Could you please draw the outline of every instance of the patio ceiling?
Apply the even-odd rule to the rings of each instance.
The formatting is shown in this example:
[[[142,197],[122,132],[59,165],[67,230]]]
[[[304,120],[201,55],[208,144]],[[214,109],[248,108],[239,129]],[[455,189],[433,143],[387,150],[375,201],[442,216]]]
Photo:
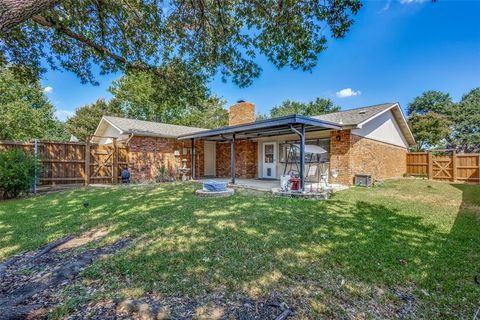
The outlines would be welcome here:
[[[178,136],[178,139],[182,140],[191,139],[200,139],[214,141],[229,141],[234,134],[236,139],[253,139],[257,138],[290,134],[294,132],[292,128],[296,129],[297,133],[303,125],[305,132],[328,130],[339,130],[343,128],[336,123],[298,115],[290,115],[288,116],[275,118],[252,123],[225,127]]]

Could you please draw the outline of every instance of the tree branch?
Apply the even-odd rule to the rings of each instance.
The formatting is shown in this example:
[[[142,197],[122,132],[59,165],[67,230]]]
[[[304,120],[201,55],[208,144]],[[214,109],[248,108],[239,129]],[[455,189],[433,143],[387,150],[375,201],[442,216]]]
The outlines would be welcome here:
[[[0,0],[0,35],[9,31],[9,30],[26,21],[35,15],[36,15],[55,6],[57,4],[61,2],[61,0]]]
[[[48,28],[54,28],[56,31],[76,40],[90,47],[98,53],[103,56],[107,56],[117,62],[122,64],[126,67],[131,69],[135,69],[147,71],[154,70],[154,68],[142,62],[131,62],[126,58],[122,56],[116,54],[107,48],[100,45],[91,40],[86,37],[71,30],[50,19],[48,19],[38,15],[37,15],[32,18],[33,21],[42,26]]]

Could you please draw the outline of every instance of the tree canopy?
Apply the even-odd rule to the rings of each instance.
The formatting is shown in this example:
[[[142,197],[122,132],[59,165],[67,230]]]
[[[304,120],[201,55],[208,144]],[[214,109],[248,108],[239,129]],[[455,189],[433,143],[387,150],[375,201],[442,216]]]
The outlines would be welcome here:
[[[343,38],[353,23],[353,18],[362,6],[359,0],[291,1],[196,1],[174,0],[164,1],[148,0],[144,1],[126,0],[5,0],[0,4],[0,64],[26,67],[36,75],[43,73],[42,61],[46,61],[49,67],[55,69],[59,68],[74,72],[84,82],[96,83],[91,66],[99,65],[101,73],[132,70],[157,71],[158,67],[179,59],[202,74],[209,76],[219,73],[225,78],[232,78],[235,83],[241,86],[248,86],[262,71],[254,60],[260,53],[278,68],[289,66],[294,69],[311,70],[316,65],[318,54],[327,49],[327,38]]]
[[[451,116],[453,127],[451,142],[452,146],[461,152],[480,152],[480,88],[475,88],[463,96],[461,101],[454,106]]]
[[[68,131],[80,140],[84,141],[94,133],[103,115],[116,116],[124,116],[124,112],[117,106],[108,102],[103,99],[99,99],[94,103],[80,107],[75,110],[75,114],[66,121],[65,126]]]
[[[196,73],[183,63],[177,62],[163,67],[156,73],[137,71],[129,72],[113,83],[109,89],[113,96],[111,104],[118,105],[127,117],[143,120],[208,128],[214,128],[228,124],[228,113],[223,107],[225,102],[211,94],[206,84],[206,79]]]
[[[38,80],[34,81],[26,81],[25,79],[17,77],[15,73],[9,68],[0,68],[0,112],[2,115],[0,118],[0,140],[28,140],[35,139],[58,140],[64,140],[69,138],[68,134],[64,129],[62,123],[57,120],[54,114],[55,110],[52,104],[48,100],[43,91]]]
[[[409,118],[409,123],[417,142],[416,151],[422,151],[434,147],[444,147],[454,149],[459,152],[480,152],[480,87],[472,90],[467,94],[463,96],[461,101],[457,103],[453,102],[449,94],[436,91],[426,91],[420,96],[415,98],[408,106]]]
[[[271,118],[285,116],[293,114],[298,114],[306,116],[313,116],[328,113],[335,112],[340,110],[340,106],[335,106],[330,99],[321,98],[317,97],[315,100],[308,102],[302,102],[287,100],[283,101],[281,105],[273,107],[268,115],[259,115],[256,120],[261,120]]]
[[[187,66],[179,61],[162,67],[157,72],[139,71],[134,70],[130,71],[112,83],[109,90],[113,96],[109,102],[99,98],[95,103],[81,107],[76,110],[75,115],[67,120],[66,127],[69,131],[81,140],[85,140],[88,136],[93,134],[102,116],[106,115],[126,117],[143,120],[205,128],[213,128],[223,126],[228,123],[228,112],[223,107],[225,102],[210,94],[205,78],[197,74]]]

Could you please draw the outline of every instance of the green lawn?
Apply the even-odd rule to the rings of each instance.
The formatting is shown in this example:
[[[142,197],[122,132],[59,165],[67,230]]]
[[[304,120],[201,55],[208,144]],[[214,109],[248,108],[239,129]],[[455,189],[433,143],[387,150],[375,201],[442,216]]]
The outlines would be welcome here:
[[[83,275],[85,285],[94,281],[96,286],[103,285],[106,296],[136,297],[153,292],[167,296],[197,297],[242,295],[254,298],[277,293],[296,308],[296,318],[327,317],[392,318],[405,302],[397,294],[414,295],[413,309],[407,317],[418,319],[471,318],[479,304],[480,288],[474,281],[474,275],[480,272],[480,186],[459,185],[407,179],[386,182],[384,187],[350,189],[336,194],[331,200],[322,202],[241,194],[225,199],[198,199],[192,194],[198,185],[191,184],[81,189],[0,203],[0,261],[19,251],[35,248],[68,234],[79,234],[95,228],[108,228],[106,243],[127,235],[137,240],[132,247],[113,257],[93,264]],[[82,206],[85,201],[90,202],[87,209]]]

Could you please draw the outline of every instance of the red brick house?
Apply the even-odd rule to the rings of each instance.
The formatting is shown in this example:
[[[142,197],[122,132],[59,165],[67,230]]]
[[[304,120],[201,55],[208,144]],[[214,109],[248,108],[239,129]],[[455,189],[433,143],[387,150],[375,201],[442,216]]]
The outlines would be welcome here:
[[[114,117],[103,117],[95,133],[94,142],[105,144],[112,143],[114,138],[117,142],[129,146],[129,162],[133,180],[151,180],[158,174],[160,166],[165,165],[172,174],[178,173],[182,159],[187,159],[187,168],[195,167],[189,174],[195,178],[214,177],[258,179],[278,179],[292,164],[288,157],[289,146],[294,145],[298,147],[299,153],[295,163],[301,177],[310,178],[310,172],[306,172],[308,157],[305,153],[305,146],[312,145],[321,146],[326,152],[314,161],[316,166],[320,162],[336,174],[329,176],[329,182],[349,185],[353,184],[355,174],[369,174],[374,179],[383,179],[403,176],[406,171],[406,150],[416,143],[398,103],[388,103],[311,117],[294,115],[255,122],[255,106],[251,103],[242,101],[232,106],[229,111],[229,126],[210,130]]]

